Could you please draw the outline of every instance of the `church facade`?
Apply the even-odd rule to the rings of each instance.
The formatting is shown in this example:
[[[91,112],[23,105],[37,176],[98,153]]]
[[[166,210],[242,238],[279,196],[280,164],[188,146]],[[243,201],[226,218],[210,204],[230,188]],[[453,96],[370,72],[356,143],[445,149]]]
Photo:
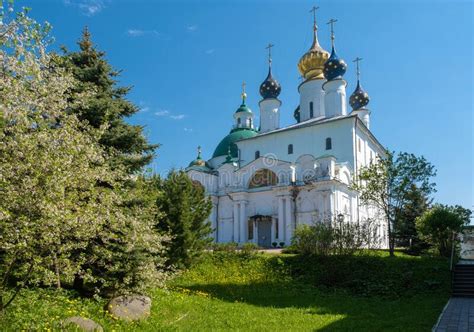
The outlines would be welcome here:
[[[351,183],[360,168],[384,156],[385,150],[370,130],[369,95],[362,89],[359,78],[359,63],[357,58],[357,85],[349,100],[350,111],[347,103],[345,73],[348,65],[335,53],[333,26],[335,20],[331,20],[331,30],[332,52],[328,52],[321,47],[318,41],[316,19],[313,26],[313,42],[310,48],[300,59],[298,68],[304,80],[298,87],[300,98],[298,107],[293,112],[295,123],[285,127],[280,127],[281,102],[278,98],[282,88],[272,73],[270,47],[269,52],[269,72],[260,87],[261,100],[259,104],[260,120],[258,128],[254,122],[254,112],[247,106],[245,89],[242,94],[242,102],[234,114],[234,126],[217,146],[211,158],[207,161],[202,158],[200,148],[197,157],[186,169],[188,176],[203,187],[212,201],[213,208],[209,220],[214,230],[213,237],[216,242],[254,243],[262,247],[285,246],[290,244],[297,225],[325,222],[359,223],[369,218],[376,218],[376,233],[382,240],[382,245],[386,246],[386,222],[375,209],[362,205],[356,192],[351,189]]]

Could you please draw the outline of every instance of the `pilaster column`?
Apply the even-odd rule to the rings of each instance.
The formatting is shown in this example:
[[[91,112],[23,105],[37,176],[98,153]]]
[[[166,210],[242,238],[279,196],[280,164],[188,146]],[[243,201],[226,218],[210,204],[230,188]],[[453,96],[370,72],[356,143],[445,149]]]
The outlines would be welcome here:
[[[293,217],[293,209],[291,197],[287,197],[285,198],[286,204],[286,209],[285,207],[286,216],[285,221],[286,219],[285,226],[286,224],[285,230],[285,234],[286,244],[288,245],[290,244],[293,233],[293,221],[292,223]]]
[[[239,241],[239,217],[238,202],[234,202],[233,205],[233,241],[238,243]]]
[[[216,197],[212,197],[212,211],[210,216],[210,220],[211,226],[213,230],[212,236],[213,236],[215,242],[218,242],[218,235],[217,231],[218,225],[218,217],[217,213],[218,209],[218,200]]]
[[[246,201],[240,201],[240,238],[239,243],[243,243],[247,242],[248,238],[247,232],[248,230],[247,226],[246,205]]]
[[[279,242],[285,241],[284,240],[284,232],[285,234],[284,225],[284,201],[283,197],[278,197],[278,238]]]

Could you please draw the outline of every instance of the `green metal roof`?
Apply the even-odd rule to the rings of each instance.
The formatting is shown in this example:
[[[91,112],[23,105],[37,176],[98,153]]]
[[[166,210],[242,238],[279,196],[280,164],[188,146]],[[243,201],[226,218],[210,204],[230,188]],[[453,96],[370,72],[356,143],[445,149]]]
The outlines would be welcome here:
[[[239,108],[237,109],[235,113],[238,113],[243,112],[252,114],[252,113],[251,109],[244,104],[241,104]]]
[[[238,150],[235,142],[244,139],[250,138],[255,136],[258,134],[255,130],[247,128],[236,128],[231,131],[227,136],[223,138],[214,151],[213,158],[221,156],[227,156],[229,147],[230,147],[231,156],[237,159],[238,155]]]

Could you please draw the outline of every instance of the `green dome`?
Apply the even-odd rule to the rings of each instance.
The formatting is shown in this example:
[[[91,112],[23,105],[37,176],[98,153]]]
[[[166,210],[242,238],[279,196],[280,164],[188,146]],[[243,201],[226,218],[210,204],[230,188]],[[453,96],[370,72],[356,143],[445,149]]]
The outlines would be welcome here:
[[[196,159],[198,160],[193,160],[193,161],[189,163],[188,167],[197,166],[207,166],[205,162],[201,159]]]
[[[201,146],[198,146],[197,150],[198,154],[196,159],[190,162],[187,168],[185,169],[193,169],[201,171],[205,171],[207,172],[211,170],[211,166],[204,160],[202,159],[201,154]]]
[[[243,103],[244,104],[241,104],[239,108],[236,110],[236,114],[237,113],[243,112],[252,114],[252,112],[250,108],[248,107]]]
[[[223,138],[214,151],[213,158],[221,156],[226,156],[228,153],[229,145],[231,152],[231,156],[235,158],[238,157],[238,153],[237,146],[235,142],[240,140],[250,138],[255,136],[258,134],[255,130],[246,128],[239,128],[231,131],[227,136]]]

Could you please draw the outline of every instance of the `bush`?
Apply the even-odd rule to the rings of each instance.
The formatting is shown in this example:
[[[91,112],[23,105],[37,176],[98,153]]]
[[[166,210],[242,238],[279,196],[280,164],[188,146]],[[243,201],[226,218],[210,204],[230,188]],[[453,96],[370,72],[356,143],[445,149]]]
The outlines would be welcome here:
[[[450,289],[450,281],[449,264],[445,258],[433,257],[414,257],[397,255],[390,258],[384,252],[376,251],[371,255],[335,256],[305,256],[301,255],[291,256],[285,259],[293,278],[305,283],[310,283],[317,287],[326,287],[330,289],[340,289],[359,296],[376,296],[384,298],[400,298],[438,290],[442,291],[448,294]]]
[[[333,234],[331,226],[325,223],[319,223],[312,225],[301,225],[296,228],[293,239],[293,245],[296,250],[301,254],[306,255],[320,255],[324,256],[330,254],[332,247],[333,239]]]
[[[241,248],[241,253],[247,255],[251,255],[257,253],[259,249],[258,245],[254,243],[244,243]]]
[[[227,243],[213,243],[208,247],[214,252],[233,252],[237,251],[238,247],[238,244],[235,242],[229,242]]]
[[[463,226],[469,224],[472,211],[459,206],[447,206],[438,204],[427,211],[421,216],[416,219],[416,227],[421,236],[421,238],[437,248],[439,254],[446,257],[450,256],[453,237],[453,233],[457,233],[461,231]]]
[[[375,223],[371,220],[367,220],[360,224],[350,223],[333,223],[332,226],[329,222],[316,223],[312,225],[302,225],[296,228],[291,248],[304,255],[317,255],[326,256],[330,254],[345,255],[351,255],[363,248],[372,248],[380,243],[380,239],[375,232]]]

